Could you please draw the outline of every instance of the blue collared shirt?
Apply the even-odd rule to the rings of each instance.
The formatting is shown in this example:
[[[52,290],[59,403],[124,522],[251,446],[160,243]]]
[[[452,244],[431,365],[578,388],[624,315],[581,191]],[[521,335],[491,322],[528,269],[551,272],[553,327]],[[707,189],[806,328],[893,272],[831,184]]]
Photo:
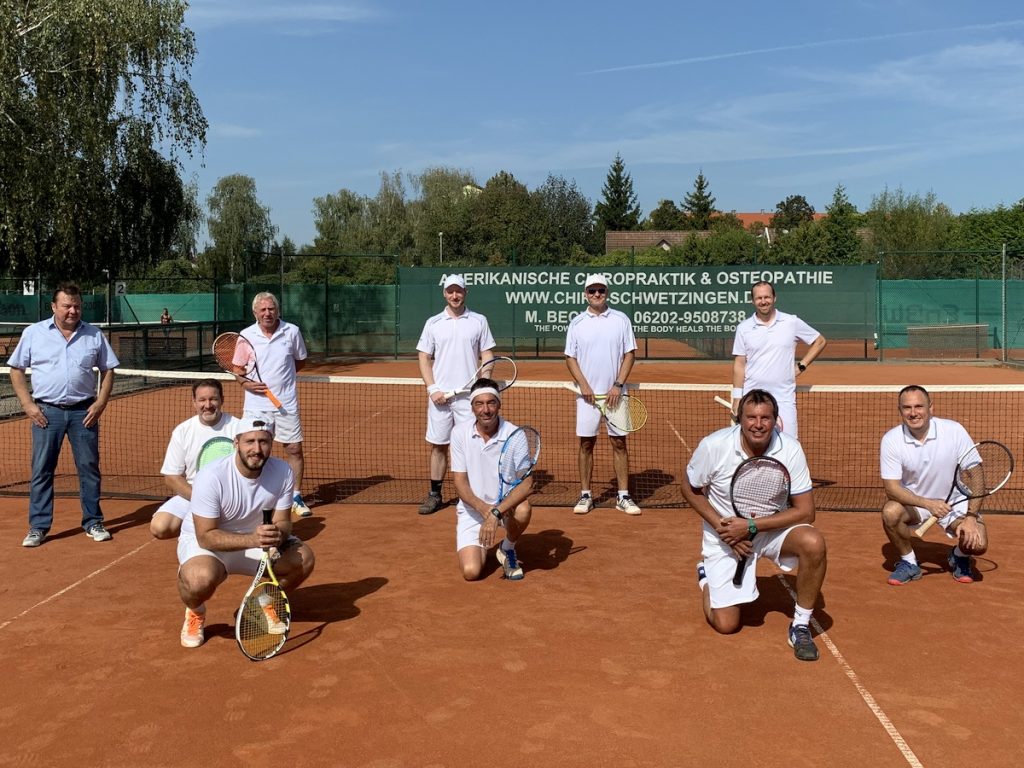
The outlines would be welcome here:
[[[106,338],[98,328],[84,321],[80,322],[70,339],[66,339],[52,317],[26,327],[8,362],[9,367],[21,369],[32,368],[31,383],[33,398],[54,404],[71,405],[97,395],[97,377],[93,369],[103,372],[119,365],[119,361]]]

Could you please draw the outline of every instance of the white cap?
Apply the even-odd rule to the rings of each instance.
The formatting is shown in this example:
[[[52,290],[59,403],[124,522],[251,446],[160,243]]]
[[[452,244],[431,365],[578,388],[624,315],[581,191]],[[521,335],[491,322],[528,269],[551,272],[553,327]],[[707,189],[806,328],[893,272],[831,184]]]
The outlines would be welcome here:
[[[456,286],[465,289],[465,281],[463,276],[458,274],[450,274],[445,278],[443,285],[443,290],[445,290],[452,286]]]
[[[273,420],[262,417],[257,418],[247,417],[237,420],[235,431],[235,438],[245,433],[256,431],[264,431],[269,432],[272,437],[275,433],[275,425]]]
[[[601,273],[593,273],[587,275],[586,280],[584,284],[584,288],[594,285],[598,285],[608,286],[608,282],[606,276]]]

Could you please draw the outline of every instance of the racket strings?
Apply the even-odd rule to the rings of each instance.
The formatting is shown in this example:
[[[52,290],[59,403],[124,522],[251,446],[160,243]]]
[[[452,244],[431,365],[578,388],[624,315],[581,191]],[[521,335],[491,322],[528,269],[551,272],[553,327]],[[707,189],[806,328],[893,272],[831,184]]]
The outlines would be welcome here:
[[[510,483],[520,480],[530,473],[539,455],[540,449],[540,434],[532,428],[520,428],[513,433],[506,442],[499,460],[499,475],[505,482]]]
[[[479,378],[489,378],[495,382],[499,391],[506,389],[514,382],[517,376],[517,368],[514,362],[508,358],[496,358],[482,366],[479,373]]]
[[[614,408],[606,408],[605,415],[609,422],[621,430],[632,432],[641,429],[646,423],[648,416],[647,408],[639,398],[623,394]]]
[[[214,340],[213,353],[216,361],[221,368],[229,371],[240,370],[247,375],[252,371],[255,360],[254,356],[245,349],[248,345],[239,334],[223,334]]]
[[[262,582],[246,598],[241,606],[236,620],[238,624],[237,639],[244,652],[251,658],[266,658],[273,654],[283,645],[290,620],[290,610],[281,588],[269,582]]]
[[[771,515],[781,510],[787,505],[790,488],[789,479],[781,468],[771,465],[754,464],[748,464],[746,469],[734,479],[732,487],[732,498],[735,509],[748,518],[756,518]]]
[[[976,454],[969,465],[957,468],[957,484],[966,496],[983,496],[999,488],[1009,477],[1013,469],[1013,459],[1007,450],[1001,446],[993,444],[983,444],[977,447]]]

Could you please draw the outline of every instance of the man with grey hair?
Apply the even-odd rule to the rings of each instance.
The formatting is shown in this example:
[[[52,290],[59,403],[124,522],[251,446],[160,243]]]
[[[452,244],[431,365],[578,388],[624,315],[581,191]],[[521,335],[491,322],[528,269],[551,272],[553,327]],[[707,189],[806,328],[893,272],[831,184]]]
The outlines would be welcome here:
[[[252,310],[256,323],[242,330],[241,335],[253,345],[262,383],[236,374],[236,379],[245,391],[244,416],[274,422],[276,426],[274,441],[283,444],[285,457],[294,475],[293,513],[301,518],[312,515],[300,492],[304,467],[303,438],[297,394],[297,374],[304,366],[308,354],[301,331],[296,325],[284,321],[281,317],[279,300],[272,292],[260,292],[253,298]],[[275,408],[265,394],[269,389],[281,403],[281,409]]]

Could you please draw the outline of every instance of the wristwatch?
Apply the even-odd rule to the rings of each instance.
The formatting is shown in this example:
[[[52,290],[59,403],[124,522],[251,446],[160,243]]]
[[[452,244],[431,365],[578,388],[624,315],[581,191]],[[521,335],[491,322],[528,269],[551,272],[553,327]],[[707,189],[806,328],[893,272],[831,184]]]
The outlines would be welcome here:
[[[753,538],[758,532],[755,520],[749,519],[747,524],[748,532],[750,537]]]
[[[503,520],[503,514],[498,507],[492,507],[489,513],[500,521]]]
[[[617,381],[613,381],[613,386],[620,388],[620,389],[624,387],[624,383]]]
[[[804,372],[806,369],[808,367],[804,364],[798,361],[797,366],[800,372]]]

